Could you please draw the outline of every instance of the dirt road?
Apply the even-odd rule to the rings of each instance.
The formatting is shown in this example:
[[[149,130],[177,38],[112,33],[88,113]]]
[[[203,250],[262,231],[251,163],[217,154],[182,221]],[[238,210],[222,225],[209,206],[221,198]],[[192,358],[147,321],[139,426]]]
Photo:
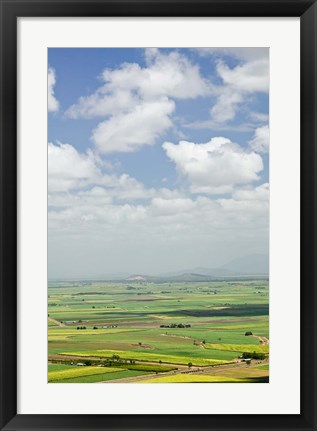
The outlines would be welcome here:
[[[261,344],[265,345],[269,345],[269,339],[263,336],[252,335],[253,337],[258,339],[259,340]]]
[[[66,325],[55,319],[50,317],[48,317],[48,320],[54,323],[58,326],[63,327],[67,326]]]

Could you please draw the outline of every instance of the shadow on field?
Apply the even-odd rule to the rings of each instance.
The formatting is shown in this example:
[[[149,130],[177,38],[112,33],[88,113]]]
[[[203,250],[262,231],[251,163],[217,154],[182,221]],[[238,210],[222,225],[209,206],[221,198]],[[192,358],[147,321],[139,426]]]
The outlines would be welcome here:
[[[209,309],[211,310],[203,309],[180,309],[172,311],[159,310],[155,310],[155,314],[173,317],[181,316],[198,317],[221,317],[232,316],[230,317],[241,316],[245,317],[248,316],[260,316],[269,314],[269,304],[253,304],[233,305],[227,304],[229,305],[223,305],[228,308],[218,309]],[[136,312],[122,311],[116,312],[99,312],[94,314],[102,315],[109,317],[130,316],[140,317],[154,314],[153,311]]]
[[[228,308],[219,309],[203,310],[179,310],[179,313],[195,317],[228,316],[250,316],[269,315],[269,304],[246,304],[244,305],[237,305],[227,306]]]
[[[252,383],[269,383],[269,376],[264,376],[262,377],[251,377],[250,380],[252,380]]]
[[[245,379],[240,379],[244,381],[241,382],[237,381],[232,382],[232,381],[225,382],[227,381],[222,381],[221,384],[226,383],[232,383],[236,384],[237,383],[239,384],[244,383],[242,384],[249,383],[269,383],[269,376],[266,376],[262,377],[248,377]],[[218,382],[211,382],[205,381],[207,382],[199,382],[199,383],[203,384],[220,383]],[[194,382],[186,382],[189,383],[196,383]]]

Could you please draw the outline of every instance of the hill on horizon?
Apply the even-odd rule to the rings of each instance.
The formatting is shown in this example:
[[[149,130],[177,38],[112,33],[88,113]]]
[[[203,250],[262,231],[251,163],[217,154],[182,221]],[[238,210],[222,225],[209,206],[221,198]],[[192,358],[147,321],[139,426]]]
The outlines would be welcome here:
[[[128,281],[161,281],[165,280],[172,281],[182,281],[186,282],[195,281],[212,281],[218,278],[245,277],[254,276],[268,276],[269,272],[269,257],[266,255],[255,254],[233,259],[223,266],[216,268],[197,267],[193,269],[186,269],[178,272],[161,274],[156,276],[135,274],[125,279]]]
[[[233,259],[229,262],[221,267],[222,269],[237,273],[244,274],[269,274],[269,255],[255,254],[254,255],[250,255]]]

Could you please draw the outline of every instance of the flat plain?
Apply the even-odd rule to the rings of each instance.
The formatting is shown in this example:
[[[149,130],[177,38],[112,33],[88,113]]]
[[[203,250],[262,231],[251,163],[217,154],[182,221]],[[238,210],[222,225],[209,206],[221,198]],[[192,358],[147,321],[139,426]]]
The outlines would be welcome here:
[[[50,281],[48,288],[48,381],[54,383],[185,383],[264,383],[269,381],[269,299],[268,280],[259,278],[239,280],[227,278],[223,280],[207,282],[87,281]]]

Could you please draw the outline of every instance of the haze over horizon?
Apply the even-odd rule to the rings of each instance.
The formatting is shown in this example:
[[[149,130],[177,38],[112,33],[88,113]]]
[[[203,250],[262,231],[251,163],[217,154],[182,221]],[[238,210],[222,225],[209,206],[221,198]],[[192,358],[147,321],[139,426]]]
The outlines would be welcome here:
[[[236,259],[257,255],[268,256],[269,244],[269,50],[265,48],[153,49],[81,49],[49,48],[48,86],[48,279],[92,278],[108,274],[160,274],[198,267],[219,268]]]

